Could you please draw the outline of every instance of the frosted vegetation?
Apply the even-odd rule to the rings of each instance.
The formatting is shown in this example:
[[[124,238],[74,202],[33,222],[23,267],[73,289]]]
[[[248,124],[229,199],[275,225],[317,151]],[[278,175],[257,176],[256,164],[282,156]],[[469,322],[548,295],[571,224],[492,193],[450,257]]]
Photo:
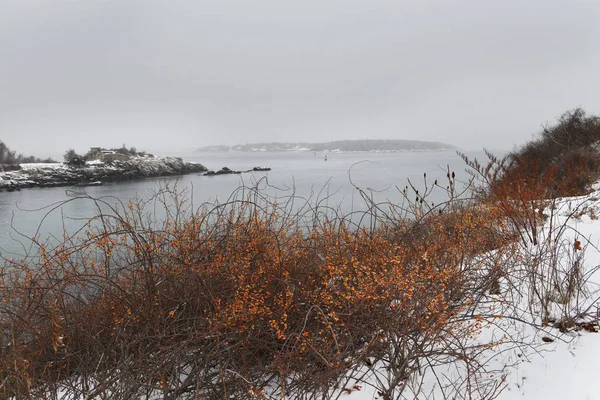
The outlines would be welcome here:
[[[357,215],[339,215],[308,203],[298,208],[299,198],[277,203],[254,187],[240,188],[226,204],[193,206],[185,188],[162,186],[151,196],[126,203],[83,197],[102,210],[82,230],[51,246],[41,238],[32,238],[35,250],[23,260],[4,260],[0,309],[0,392],[3,398],[96,399],[413,399],[486,399],[536,396],[542,372],[528,368],[554,349],[563,361],[566,350],[598,331],[599,209],[594,183],[599,177],[600,119],[576,110],[565,114],[542,132],[540,139],[500,160],[489,154],[486,163],[464,158],[471,174],[464,180],[448,169],[446,180],[406,186],[401,204],[373,203],[364,195],[369,211]],[[436,190],[446,193],[446,201],[434,204],[428,200]],[[152,218],[162,208],[160,222]]]

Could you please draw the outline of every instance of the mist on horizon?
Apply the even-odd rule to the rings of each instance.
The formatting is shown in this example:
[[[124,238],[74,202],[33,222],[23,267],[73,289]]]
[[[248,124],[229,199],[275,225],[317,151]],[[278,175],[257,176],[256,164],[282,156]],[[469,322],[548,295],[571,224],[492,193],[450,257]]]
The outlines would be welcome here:
[[[600,80],[595,69],[600,63],[600,53],[596,38],[600,36],[600,3],[589,1],[515,1],[496,2],[460,1],[322,1],[310,0],[288,4],[271,0],[243,1],[135,0],[80,1],[46,0],[26,1],[6,0],[0,14],[0,140],[18,152],[44,157],[61,155],[68,147],[82,152],[92,146],[119,147],[123,144],[154,152],[193,150],[201,146],[245,144],[256,142],[319,142],[347,139],[406,139],[444,142],[466,150],[513,148],[531,139],[544,123],[551,123],[564,112],[579,106],[591,114],[600,113]]]

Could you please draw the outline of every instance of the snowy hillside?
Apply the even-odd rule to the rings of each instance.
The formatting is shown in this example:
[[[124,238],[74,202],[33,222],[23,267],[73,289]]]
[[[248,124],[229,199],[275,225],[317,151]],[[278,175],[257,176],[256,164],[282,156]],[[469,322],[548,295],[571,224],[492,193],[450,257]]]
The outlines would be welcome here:
[[[434,368],[423,366],[421,372],[412,378],[412,386],[422,390],[416,396],[407,389],[402,398],[435,399],[447,398],[460,399],[490,397],[505,400],[529,399],[534,400],[600,399],[597,380],[600,351],[600,336],[597,332],[600,291],[600,233],[599,207],[600,191],[596,190],[588,196],[559,199],[554,204],[555,210],[544,210],[547,220],[538,231],[539,245],[521,246],[517,258],[525,271],[527,262],[549,244],[555,247],[551,268],[565,272],[575,264],[584,267],[581,276],[583,289],[568,301],[558,301],[559,293],[553,293],[556,297],[549,304],[550,322],[541,321],[542,306],[534,297],[532,289],[524,276],[522,281],[503,282],[502,291],[512,292],[513,303],[496,303],[492,306],[501,318],[490,318],[487,325],[474,340],[483,346],[478,358],[482,362],[480,374],[469,381],[467,372],[459,362]],[[385,367],[381,366],[378,377],[372,376],[364,382],[348,382],[345,394],[340,397],[355,400],[384,399],[376,388],[378,379],[385,379]],[[561,320],[571,321],[563,330],[554,326]]]

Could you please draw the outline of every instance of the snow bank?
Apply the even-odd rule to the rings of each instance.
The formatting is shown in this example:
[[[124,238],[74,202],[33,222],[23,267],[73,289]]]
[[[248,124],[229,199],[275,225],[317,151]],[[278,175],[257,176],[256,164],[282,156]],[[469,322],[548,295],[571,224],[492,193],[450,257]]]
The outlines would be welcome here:
[[[530,297],[525,280],[519,288],[523,295],[515,294],[513,304],[495,304],[495,310],[505,317],[486,326],[471,344],[481,344],[482,376],[474,383],[482,386],[479,399],[493,393],[501,400],[515,400],[519,399],[538,400],[600,399],[600,392],[597,381],[597,366],[600,359],[600,334],[576,328],[568,329],[564,332],[553,326],[542,326],[540,317],[542,311]],[[559,320],[566,311],[573,315],[580,311],[599,313],[600,287],[600,232],[600,192],[597,185],[594,192],[586,196],[558,199],[551,209],[543,210],[547,220],[538,230],[538,238],[543,240],[549,236],[558,248],[554,262],[566,264],[582,262],[585,292],[580,298],[563,303],[554,303],[549,311],[551,318]],[[421,392],[416,395],[406,390],[402,395],[407,399],[441,399],[450,394],[448,398],[459,399],[469,398],[464,380],[467,374],[460,362],[455,362],[449,365],[431,368],[423,366],[421,373],[411,379],[414,384],[418,384]],[[371,376],[366,382],[351,382],[346,386],[351,391],[341,397],[351,400],[365,400],[382,399],[375,386],[377,381]],[[536,251],[534,244],[522,247],[516,258],[525,265]],[[592,331],[598,327],[596,318],[589,326]],[[444,394],[440,389],[440,385],[448,385]],[[516,290],[508,287],[505,282],[502,290]],[[577,250],[577,242],[581,243],[582,250]],[[496,345],[486,349],[493,341]]]

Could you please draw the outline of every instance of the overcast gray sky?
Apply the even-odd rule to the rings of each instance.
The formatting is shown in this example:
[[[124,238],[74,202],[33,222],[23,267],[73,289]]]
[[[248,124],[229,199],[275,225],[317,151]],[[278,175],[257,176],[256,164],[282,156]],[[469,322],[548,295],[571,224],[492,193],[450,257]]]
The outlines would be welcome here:
[[[338,139],[387,138],[434,140],[452,143],[465,149],[494,148],[509,149],[530,139],[542,123],[552,121],[564,111],[580,106],[592,113],[600,113],[600,1],[510,0],[435,1],[417,0],[239,0],[95,0],[0,0],[0,139],[18,151],[42,156],[60,154],[69,146],[83,152],[90,146],[135,146],[139,149],[175,150],[215,144],[230,144],[260,141],[321,141]]]

